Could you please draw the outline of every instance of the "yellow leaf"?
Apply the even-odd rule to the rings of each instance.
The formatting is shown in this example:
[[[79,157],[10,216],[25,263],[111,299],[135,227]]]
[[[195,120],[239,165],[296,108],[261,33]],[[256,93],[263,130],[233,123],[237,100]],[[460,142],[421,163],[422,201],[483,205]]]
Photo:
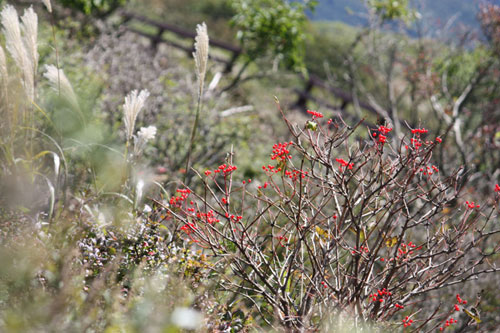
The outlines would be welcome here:
[[[394,247],[397,243],[398,242],[398,238],[395,236],[391,237],[386,237],[385,239],[385,243],[388,248]]]
[[[362,230],[364,229],[360,230],[360,242],[364,242],[366,238],[364,230]]]
[[[366,238],[365,233],[363,229],[361,229],[359,233],[359,240],[360,242],[364,242]],[[354,227],[350,227],[349,230],[355,234],[356,236],[357,234],[357,232],[355,228]]]
[[[471,306],[470,310],[463,308],[463,310],[467,315],[473,319],[478,323],[481,323],[481,320],[478,313],[476,308],[472,307]]]
[[[323,239],[325,240],[329,240],[333,239],[333,235],[330,234],[330,232],[325,230],[318,226],[315,226],[315,230],[318,235]]]

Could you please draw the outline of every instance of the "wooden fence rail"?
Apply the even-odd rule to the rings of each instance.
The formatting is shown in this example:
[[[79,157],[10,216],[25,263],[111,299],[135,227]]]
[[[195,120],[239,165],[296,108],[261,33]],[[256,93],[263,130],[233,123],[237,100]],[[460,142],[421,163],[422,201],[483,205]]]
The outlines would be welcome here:
[[[196,33],[192,32],[171,24],[156,21],[134,13],[126,12],[122,12],[123,22],[124,26],[130,31],[150,39],[153,47],[156,48],[159,43],[164,43],[171,46],[185,51],[190,55],[194,50],[194,40]],[[315,75],[311,74],[307,80],[303,78],[304,86],[302,90],[296,90],[297,96],[297,100],[294,106],[305,112],[308,101],[313,101],[337,112],[344,110],[347,105],[354,102],[352,94],[339,88],[333,87]],[[239,56],[244,52],[240,47],[222,41],[216,40],[211,38],[209,42],[211,46],[221,49],[230,53],[229,59],[225,59],[217,56],[209,55],[211,59],[225,64],[225,72],[230,72]],[[335,106],[312,95],[312,89],[316,87],[325,90],[341,101],[340,106]],[[167,39],[163,36],[164,32],[170,32],[181,38],[189,39],[193,42],[191,47],[187,47],[174,41]],[[156,34],[148,33],[135,28],[128,24],[132,21],[136,21],[142,24],[156,28]],[[359,107],[375,115],[381,115],[376,109],[366,102],[360,101],[358,103]]]
[[[162,36],[165,31],[173,33],[179,37],[189,39],[195,41],[196,33],[178,27],[174,25],[162,22],[158,22],[150,19],[144,16],[128,12],[122,12],[121,14],[124,20],[123,22],[127,30],[141,35],[150,39],[154,48],[156,48],[159,43],[163,43],[185,51],[190,55],[194,50],[194,41],[191,47],[187,47],[174,41],[169,40]],[[225,72],[230,72],[234,64],[238,57],[242,52],[241,48],[228,43],[210,38],[209,43],[211,47],[216,47],[231,53],[230,59],[225,59],[217,56],[209,55],[210,58],[218,62],[226,64]],[[129,26],[128,23],[134,20],[146,25],[156,28],[156,34],[151,34]]]

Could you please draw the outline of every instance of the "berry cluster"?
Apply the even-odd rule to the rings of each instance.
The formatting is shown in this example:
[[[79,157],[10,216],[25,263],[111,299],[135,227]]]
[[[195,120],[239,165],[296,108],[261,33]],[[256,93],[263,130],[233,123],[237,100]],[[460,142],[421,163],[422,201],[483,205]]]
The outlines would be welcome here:
[[[208,176],[212,174],[212,172],[215,174],[221,173],[221,171],[224,175],[224,176],[228,175],[234,171],[237,170],[237,167],[235,166],[223,164],[217,168],[212,171],[208,170],[205,171],[205,175]]]
[[[454,311],[458,312],[460,309],[459,305],[462,304],[464,305],[467,304],[467,301],[461,298],[459,294],[457,294],[456,297],[458,304],[454,304]],[[450,318],[444,322],[444,326],[442,326],[438,329],[443,332],[445,328],[450,326],[458,322],[457,320],[453,318]]]
[[[433,174],[433,173],[437,173],[439,172],[439,168],[434,165],[430,166],[432,167],[427,166],[424,170],[423,166],[419,171],[425,176],[425,175],[429,175],[429,176]]]
[[[377,132],[372,133],[373,137],[376,137],[377,135],[378,134],[378,142],[382,144],[384,144],[385,143],[387,138],[387,134],[392,131],[392,128],[389,128],[381,125],[381,126],[378,127],[378,133]]]
[[[285,244],[288,240],[289,239],[285,236],[276,236],[276,238],[278,241],[280,245],[280,246],[285,247]]]
[[[352,254],[354,255],[358,253],[369,253],[369,251],[368,247],[362,246],[360,246],[358,250],[357,247],[354,247],[354,250],[352,250]]]
[[[416,245],[410,241],[408,244],[402,243],[398,249],[398,253],[395,259],[395,260],[403,259],[403,261],[408,260],[408,256],[409,258],[412,254],[413,256],[414,251],[421,250],[422,246],[416,247]],[[381,257],[383,258],[380,258],[380,261],[385,262],[385,258]],[[387,261],[392,262],[394,258],[391,258]]]
[[[336,161],[340,164],[339,169],[342,173],[343,169],[341,168],[346,167],[349,169],[353,169],[354,163],[349,163],[342,159],[337,158]]]
[[[413,321],[414,320],[410,319],[407,315],[404,320],[403,318],[403,325],[404,327],[408,327],[412,325]]]
[[[228,217],[231,221],[236,222],[237,222],[242,220],[242,216],[241,215],[237,215],[226,213],[225,215],[227,219]]]
[[[416,245],[414,244],[410,241],[408,244],[402,243],[398,249],[398,254],[395,258],[400,259],[404,257],[405,256],[411,256],[414,252],[414,250],[419,250],[422,248],[420,247],[416,248]]]
[[[265,188],[263,189],[267,188],[268,184],[268,182],[265,182],[262,186],[260,185],[259,184],[258,189],[260,189]]]
[[[308,173],[307,171],[302,171],[296,170],[288,171],[289,170],[285,171],[285,175],[291,179],[292,181],[296,181],[298,179],[299,175],[302,179],[305,178]]]
[[[180,230],[184,231],[185,233],[189,235],[194,231],[197,229],[197,228],[194,223],[187,223],[181,227]]]
[[[273,173],[277,173],[281,171],[282,169],[281,167],[277,167],[272,165],[267,165],[269,166],[262,166],[262,169],[267,172]]]
[[[187,189],[177,189],[176,192],[181,194],[179,195],[181,196],[175,196],[171,198],[169,203],[170,203],[171,206],[175,206],[180,207],[183,201],[184,202],[186,200],[191,192],[191,190]]]
[[[465,304],[463,305],[467,304],[467,301],[462,299],[458,293],[456,296],[456,298],[458,303],[461,304]]]
[[[207,223],[212,224],[219,223],[220,221],[212,210],[211,210],[206,213],[204,213],[200,212],[196,213],[196,217],[202,221],[204,221]]]
[[[424,128],[420,129],[412,129],[411,132],[412,134],[416,134],[418,136],[422,134],[424,134],[428,133],[428,130]]]
[[[422,141],[418,138],[411,138],[410,140],[413,147],[414,147],[418,150],[422,145]]]
[[[415,135],[415,137],[410,139],[411,145],[413,147],[418,151],[422,145],[424,143],[428,145],[432,144],[432,141],[422,141],[421,139],[421,135],[424,134],[428,133],[428,130],[424,128],[420,128],[422,129],[413,129],[412,128],[411,133]],[[442,138],[437,137],[436,140],[438,143],[442,142]],[[409,149],[408,145],[405,145],[405,149]]]
[[[378,293],[370,294],[370,298],[371,298],[373,302],[380,302],[380,303],[384,302],[384,298],[388,298],[388,297],[392,296],[392,293],[386,290],[388,289],[384,288],[381,290],[377,290],[377,292]]]
[[[468,209],[473,209],[475,208],[479,209],[480,207],[480,205],[478,204],[476,205],[472,200],[471,202],[467,201],[464,203],[467,205]]]
[[[290,159],[293,157],[289,154],[290,152],[287,148],[288,146],[293,144],[292,140],[291,142],[280,143],[274,144],[272,153],[271,158],[271,160],[277,160],[275,159],[281,160],[285,160]]]
[[[439,330],[442,331],[447,327],[448,327],[458,322],[456,319],[452,318],[451,318],[447,320],[446,319],[444,327],[440,327]]]
[[[314,120],[314,118],[323,118],[323,114],[315,111],[309,110],[307,110],[307,113],[311,114]]]

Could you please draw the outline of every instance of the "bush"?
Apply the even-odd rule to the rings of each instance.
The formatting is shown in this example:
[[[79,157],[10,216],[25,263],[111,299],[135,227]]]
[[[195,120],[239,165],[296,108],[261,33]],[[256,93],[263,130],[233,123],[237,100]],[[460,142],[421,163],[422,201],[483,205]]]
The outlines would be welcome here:
[[[433,152],[442,140],[423,129],[412,129],[408,140],[390,140],[390,128],[382,126],[371,130],[373,140],[363,143],[351,141],[355,129],[346,125],[339,119],[324,121],[320,113],[310,111],[312,118],[302,127],[292,124],[283,116],[293,140],[273,145],[270,164],[262,166],[264,180],[241,179],[231,159],[214,169],[199,175],[206,185],[202,191],[193,191],[189,188],[180,188],[164,208],[169,214],[167,220],[175,223],[189,241],[212,254],[212,269],[221,274],[220,289],[231,292],[253,309],[252,315],[272,326],[275,320],[288,329],[317,329],[321,323],[331,328],[333,323],[324,322],[330,314],[336,317],[349,312],[362,322],[382,322],[387,326],[411,326],[418,330],[440,328],[456,323],[455,309],[461,310],[465,303],[452,298],[436,305],[429,296],[437,290],[478,278],[482,274],[498,271],[487,264],[488,258],[498,255],[499,249],[489,240],[500,231],[494,228],[500,194],[491,189],[490,197],[495,200],[494,206],[482,207],[471,198],[461,195],[459,169],[449,177],[442,177],[432,158]],[[419,313],[423,306],[431,306],[432,310]]]

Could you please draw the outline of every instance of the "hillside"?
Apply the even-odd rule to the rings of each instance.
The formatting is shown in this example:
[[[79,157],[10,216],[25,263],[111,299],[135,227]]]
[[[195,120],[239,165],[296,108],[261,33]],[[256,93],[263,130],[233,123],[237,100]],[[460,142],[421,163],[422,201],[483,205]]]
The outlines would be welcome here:
[[[458,27],[462,25],[475,28],[479,27],[476,17],[480,4],[487,1],[469,0],[442,0],[438,1],[426,0],[411,0],[412,7],[418,10],[422,15],[422,19],[429,35],[435,33],[435,29],[442,27],[449,22],[452,27]],[[341,21],[353,25],[365,25],[367,22],[367,11],[363,0],[320,0],[315,12],[311,14],[312,19],[317,20],[324,20]],[[500,0],[489,0],[488,3],[500,4]]]

